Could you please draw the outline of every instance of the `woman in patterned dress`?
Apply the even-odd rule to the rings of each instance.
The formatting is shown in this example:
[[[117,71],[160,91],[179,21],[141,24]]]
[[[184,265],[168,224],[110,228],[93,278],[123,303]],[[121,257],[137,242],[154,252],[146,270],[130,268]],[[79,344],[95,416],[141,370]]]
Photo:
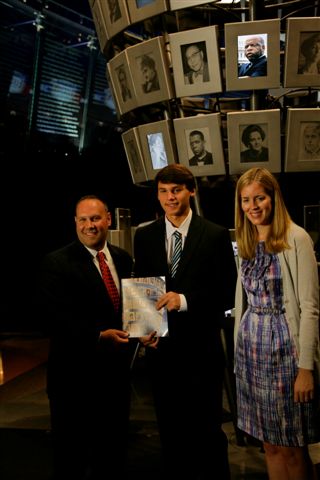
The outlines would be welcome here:
[[[235,369],[237,390],[238,424],[240,429],[263,442],[269,480],[309,480],[317,478],[308,453],[308,444],[319,442],[319,418],[315,418],[319,388],[320,353],[319,340],[319,284],[316,260],[312,242],[307,232],[292,221],[285,206],[278,182],[270,172],[263,168],[252,168],[244,173],[237,182],[235,205],[235,219],[236,237],[240,261],[236,298],[235,341]]]

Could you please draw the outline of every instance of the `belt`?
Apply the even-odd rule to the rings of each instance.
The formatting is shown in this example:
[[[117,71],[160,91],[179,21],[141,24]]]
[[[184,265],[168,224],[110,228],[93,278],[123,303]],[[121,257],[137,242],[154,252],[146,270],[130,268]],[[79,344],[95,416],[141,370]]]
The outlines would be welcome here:
[[[250,305],[249,304],[248,308],[251,312],[259,314],[276,314],[276,315],[285,313],[285,309],[284,307],[280,308],[268,307],[258,307]]]

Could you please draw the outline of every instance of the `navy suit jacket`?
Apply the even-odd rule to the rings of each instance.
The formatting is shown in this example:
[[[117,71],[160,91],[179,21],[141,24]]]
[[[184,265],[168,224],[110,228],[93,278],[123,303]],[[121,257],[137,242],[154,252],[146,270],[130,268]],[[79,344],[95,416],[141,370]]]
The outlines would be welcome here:
[[[264,55],[260,57],[255,61],[250,63],[241,64],[239,67],[238,75],[239,77],[246,76],[254,77],[261,76],[267,76],[267,57]]]
[[[100,331],[110,328],[122,329],[121,312],[115,314],[112,303],[100,274],[89,251],[78,240],[47,255],[44,259],[40,269],[38,295],[38,306],[51,341],[48,363],[48,395],[71,392],[76,395],[79,389],[83,389],[84,378],[88,389],[100,375],[106,375],[108,371],[116,369],[122,362],[113,360],[111,365],[111,357],[115,354],[121,353],[122,349],[117,352],[110,345],[106,347],[105,342],[99,342],[99,335]],[[132,259],[127,252],[115,246],[107,244],[120,278],[130,277],[132,269]],[[101,356],[106,356],[103,362]]]
[[[190,359],[190,351],[197,351],[197,355],[191,355],[193,360],[207,358],[208,350],[213,356],[218,355],[221,361],[220,329],[224,316],[224,312],[234,306],[234,300],[236,276],[236,266],[231,242],[228,230],[205,219],[193,213],[189,229],[178,268],[175,278],[171,279],[168,266],[165,239],[165,221],[163,217],[148,225],[140,228],[136,231],[134,244],[135,260],[134,272],[136,277],[153,276],[165,276],[167,283],[167,291],[174,291],[185,295],[188,306],[188,312],[181,312],[173,311],[168,314],[169,322],[169,339],[159,339],[172,343],[177,350],[181,352],[185,351]],[[201,335],[201,341],[195,343],[193,335]]]

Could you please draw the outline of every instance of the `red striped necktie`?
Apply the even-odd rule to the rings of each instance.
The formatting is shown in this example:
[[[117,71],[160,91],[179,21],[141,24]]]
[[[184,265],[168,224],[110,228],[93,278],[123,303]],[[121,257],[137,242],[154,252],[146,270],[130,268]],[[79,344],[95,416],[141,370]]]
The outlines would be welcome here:
[[[118,312],[120,303],[120,296],[110,270],[106,262],[106,258],[104,252],[101,251],[97,253],[97,258],[102,276],[109,295],[111,299],[114,306],[115,311]]]

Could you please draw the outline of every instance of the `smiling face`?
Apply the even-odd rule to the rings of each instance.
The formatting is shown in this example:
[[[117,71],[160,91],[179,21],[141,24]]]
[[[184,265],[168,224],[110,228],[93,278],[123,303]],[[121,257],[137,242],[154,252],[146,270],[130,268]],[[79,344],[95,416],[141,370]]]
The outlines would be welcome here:
[[[260,183],[253,181],[252,183],[244,187],[240,193],[241,199],[241,207],[245,215],[250,222],[257,227],[258,232],[267,231],[272,220],[273,212],[272,198],[271,197]]]
[[[178,226],[181,224],[188,214],[190,209],[190,198],[195,196],[195,191],[189,191],[185,185],[178,184],[172,183],[163,183],[159,181],[158,186],[158,199],[167,217],[173,225]]]
[[[203,53],[196,45],[192,45],[186,49],[186,59],[189,66],[192,71],[197,72],[201,70],[203,66]]]
[[[78,203],[76,210],[75,222],[77,235],[80,242],[87,247],[98,251],[103,249],[106,241],[108,229],[111,224],[111,214],[106,210],[106,206],[99,199],[84,199]]]

